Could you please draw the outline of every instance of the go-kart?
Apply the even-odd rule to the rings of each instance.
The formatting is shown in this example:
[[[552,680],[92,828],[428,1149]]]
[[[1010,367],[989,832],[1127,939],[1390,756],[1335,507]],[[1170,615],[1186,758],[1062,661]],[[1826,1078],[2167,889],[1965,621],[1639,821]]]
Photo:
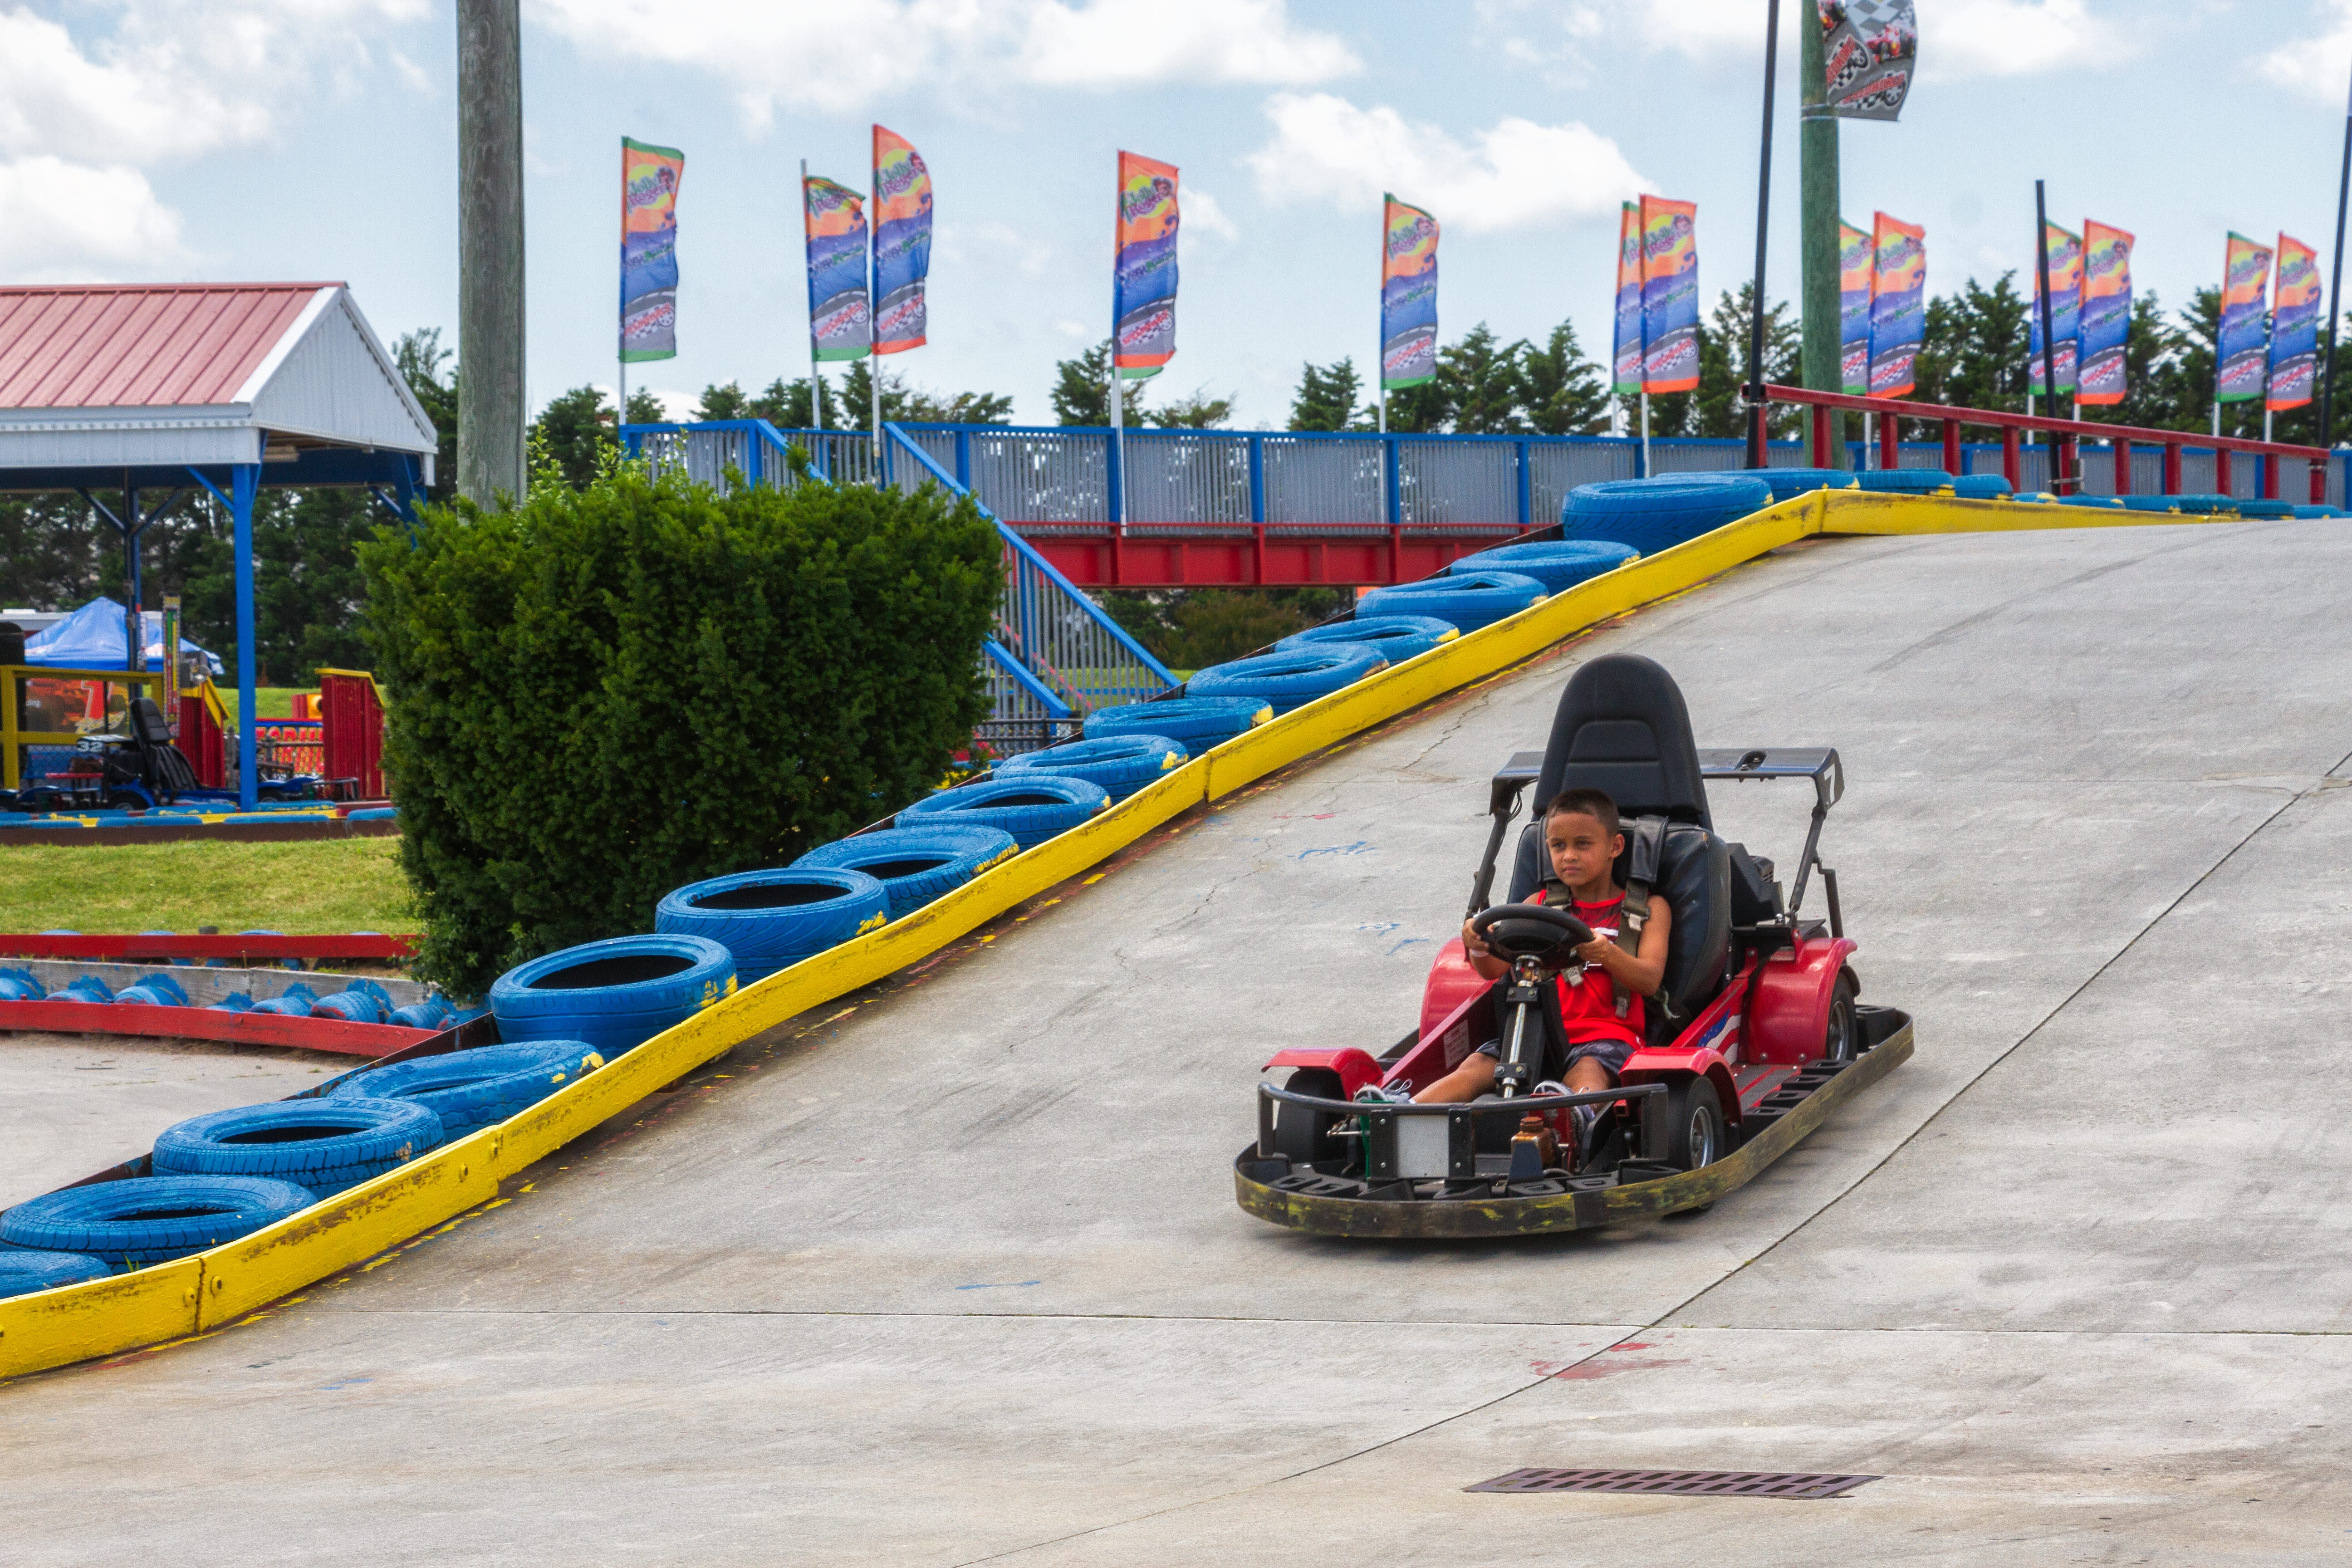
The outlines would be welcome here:
[[[1453,939],[1432,965],[1418,1026],[1380,1056],[1355,1047],[1284,1048],[1265,1067],[1292,1069],[1284,1083],[1259,1082],[1257,1138],[1234,1162],[1236,1198],[1245,1211],[1276,1224],[1320,1234],[1391,1237],[1461,1237],[1554,1232],[1706,1206],[1748,1181],[1913,1050],[1913,1026],[1906,1013],[1862,1003],[1832,870],[1819,860],[1822,828],[1844,784],[1834,749],[1697,750],[1680,690],[1662,666],[1642,656],[1611,655],[1586,663],[1567,684],[1545,752],[1515,753],[1491,781],[1491,829],[1468,904],[1473,928],[1508,973],[1489,983]],[[1575,786],[1605,790],[1619,805],[1626,843],[1615,873],[1633,899],[1663,896],[1670,911],[1667,962],[1658,993],[1644,1000],[1645,1034],[1610,1089],[1579,1094],[1540,1078],[1542,1064],[1566,1059],[1556,976],[1581,971],[1574,950],[1592,938],[1553,883],[1546,903],[1530,901],[1551,877],[1540,831],[1543,803]],[[1715,835],[1706,783],[1810,779],[1816,797],[1791,895],[1784,896],[1771,862]],[[1465,1104],[1417,1104],[1410,1099],[1491,1040],[1498,1056],[1493,1092]],[[1518,836],[1507,904],[1489,904],[1507,832],[1532,784],[1532,816]],[[1826,921],[1799,914],[1815,871],[1825,893]]]

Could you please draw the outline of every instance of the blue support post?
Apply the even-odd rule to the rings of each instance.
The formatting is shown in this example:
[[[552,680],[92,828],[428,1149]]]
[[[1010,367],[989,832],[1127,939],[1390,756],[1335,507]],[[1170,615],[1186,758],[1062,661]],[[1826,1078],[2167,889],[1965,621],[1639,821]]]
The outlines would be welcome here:
[[[1531,443],[1524,438],[1516,442],[1517,523],[1523,532],[1531,527],[1532,508]]]
[[[764,452],[761,429],[757,425],[748,433],[745,444],[749,472],[745,475],[747,485],[753,489],[759,489],[762,481]]]
[[[1401,526],[1402,506],[1399,481],[1398,437],[1394,435],[1381,436],[1386,520],[1387,525],[1393,529]]]
[[[1122,493],[1120,465],[1120,444],[1118,431],[1106,432],[1107,467],[1106,517],[1117,531],[1125,521],[1119,502]]]
[[[955,433],[954,457],[955,460],[955,476],[958,484],[969,491],[971,488],[971,432],[960,428]]]
[[[1249,437],[1248,457],[1251,521],[1253,524],[1261,525],[1266,521],[1264,462],[1264,439],[1262,436],[1254,435]]]
[[[257,705],[255,649],[256,627],[252,511],[259,486],[260,466],[257,463],[234,466],[231,503],[234,524],[234,561],[239,702],[238,742],[238,789],[240,811],[252,812],[257,804],[257,758],[255,731]]]

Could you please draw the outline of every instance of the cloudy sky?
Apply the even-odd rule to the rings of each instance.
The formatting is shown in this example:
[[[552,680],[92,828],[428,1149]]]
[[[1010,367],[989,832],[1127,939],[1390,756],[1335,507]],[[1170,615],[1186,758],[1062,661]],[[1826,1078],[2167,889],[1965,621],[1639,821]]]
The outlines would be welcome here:
[[[1703,281],[1710,298],[1750,264],[1764,0],[524,0],[531,396],[614,379],[619,136],[682,147],[680,357],[634,378],[684,401],[712,380],[759,385],[808,367],[796,165],[863,185],[869,124],[878,119],[919,145],[938,187],[929,344],[898,363],[932,389],[1010,392],[1018,419],[1047,422],[1052,364],[1107,333],[1113,157],[1124,146],[1181,165],[1184,206],[1180,351],[1161,387],[1236,396],[1243,424],[1280,423],[1302,361],[1374,356],[1378,196],[1389,188],[1440,217],[1444,334],[1486,321],[1508,338],[1573,320],[1590,355],[1605,358],[1616,204],[1644,190],[1698,202]],[[445,0],[0,0],[0,280],[348,279],[381,334],[456,323],[454,14]],[[2137,232],[2136,276],[2172,305],[2219,273],[2226,230],[2329,244],[2352,45],[2352,0],[1919,0],[1922,67],[1901,124],[1843,126],[1843,210],[1860,223],[1876,207],[1927,226],[1932,292],[2021,266],[2031,254],[2032,180],[2050,181],[2053,217],[2094,216]],[[1794,291],[1794,81],[1784,68],[1770,289]]]

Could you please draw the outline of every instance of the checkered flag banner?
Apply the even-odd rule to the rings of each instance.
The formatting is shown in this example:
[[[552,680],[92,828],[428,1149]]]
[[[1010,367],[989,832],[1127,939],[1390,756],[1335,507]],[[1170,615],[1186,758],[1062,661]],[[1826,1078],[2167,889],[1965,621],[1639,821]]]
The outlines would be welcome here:
[[[1918,44],[1914,0],[1816,0],[1826,59],[1827,100],[1832,113],[1842,118],[1896,121],[1911,82]]]

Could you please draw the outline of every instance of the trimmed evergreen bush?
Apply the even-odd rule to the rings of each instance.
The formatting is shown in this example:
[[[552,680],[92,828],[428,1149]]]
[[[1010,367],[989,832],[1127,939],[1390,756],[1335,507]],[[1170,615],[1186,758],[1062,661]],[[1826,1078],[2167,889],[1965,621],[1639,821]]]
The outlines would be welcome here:
[[[402,865],[419,895],[427,930],[420,971],[468,995],[520,961],[583,942],[653,930],[656,901],[679,885],[748,868],[782,865],[916,798],[937,783],[987,709],[977,664],[1002,586],[1002,552],[996,532],[968,501],[810,482],[789,491],[739,489],[731,495],[624,464],[583,489],[541,484],[513,510],[426,507],[415,531],[388,527],[362,550],[375,673],[390,696],[383,764],[402,809]]]

